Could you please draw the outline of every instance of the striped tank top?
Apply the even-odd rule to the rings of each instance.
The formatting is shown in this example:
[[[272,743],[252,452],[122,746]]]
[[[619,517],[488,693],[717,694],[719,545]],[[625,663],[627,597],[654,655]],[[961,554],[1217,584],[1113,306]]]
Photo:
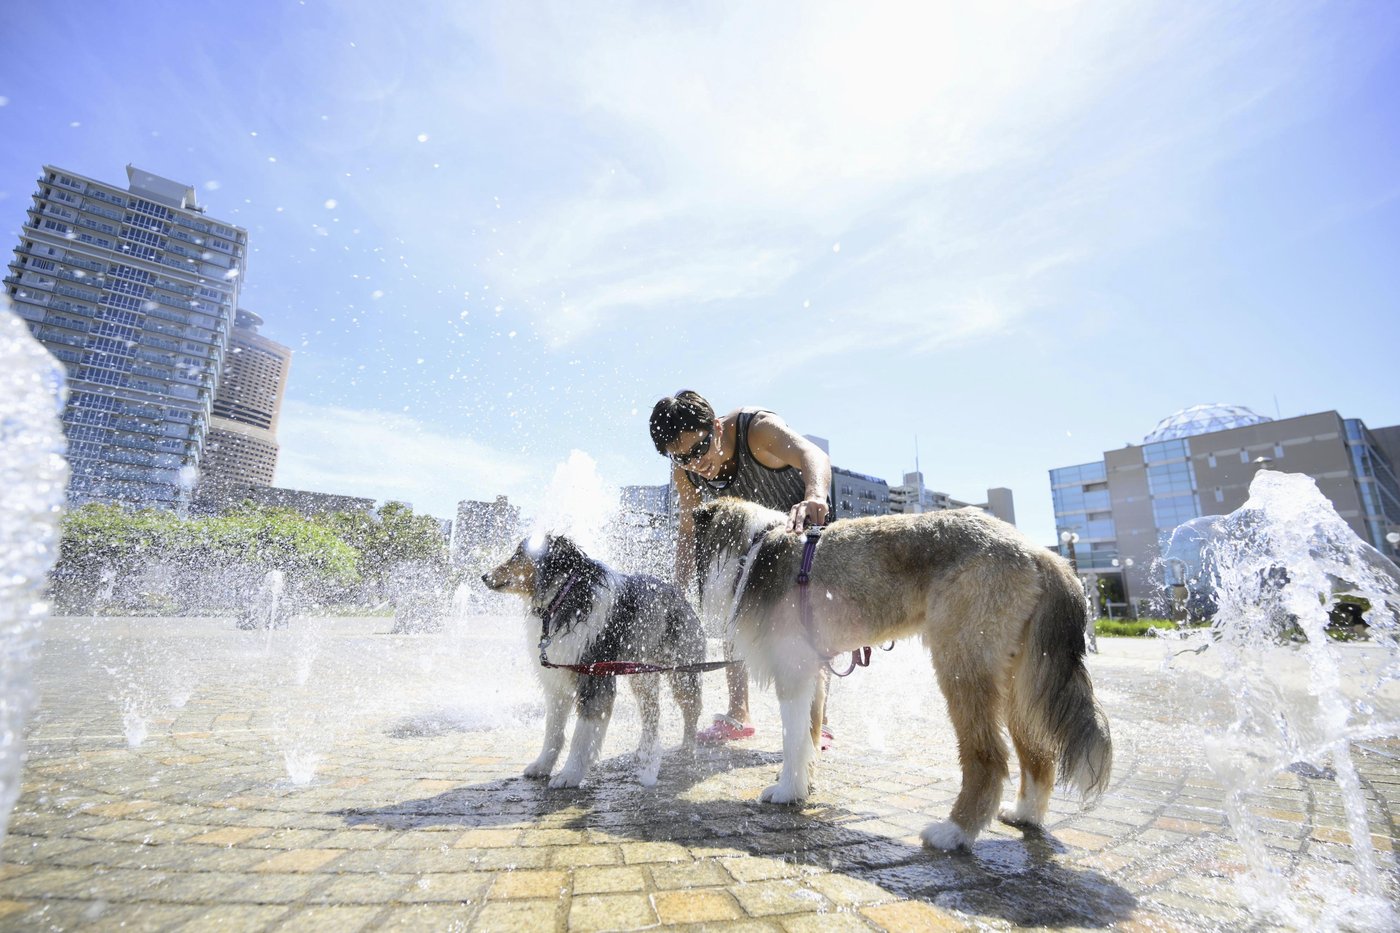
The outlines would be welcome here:
[[[771,509],[786,512],[795,504],[805,499],[805,480],[801,471],[790,466],[774,469],[759,463],[751,453],[747,437],[750,424],[755,416],[767,410],[746,408],[741,409],[737,417],[735,455],[738,461],[737,469],[730,479],[710,481],[688,471],[686,475],[704,500],[727,496],[742,498]]]

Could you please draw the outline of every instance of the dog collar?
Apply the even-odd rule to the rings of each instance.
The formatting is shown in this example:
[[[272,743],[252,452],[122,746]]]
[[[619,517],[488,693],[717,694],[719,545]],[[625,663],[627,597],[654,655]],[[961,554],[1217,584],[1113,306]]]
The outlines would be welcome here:
[[[574,572],[556,594],[547,607],[540,613],[542,622],[542,631],[540,643],[540,656],[542,662],[546,662],[545,652],[552,640],[551,628],[555,617],[569,591],[578,579],[578,574]]]

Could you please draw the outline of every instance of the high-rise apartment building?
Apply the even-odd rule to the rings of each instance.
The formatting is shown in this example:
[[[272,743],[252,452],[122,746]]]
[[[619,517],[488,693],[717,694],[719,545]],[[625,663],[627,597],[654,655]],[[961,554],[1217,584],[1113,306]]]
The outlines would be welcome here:
[[[291,349],[258,333],[263,318],[245,309],[237,309],[234,328],[214,401],[201,469],[200,483],[273,485],[278,455],[276,430],[291,358]]]
[[[52,166],[44,166],[5,281],[8,295],[34,335],[67,368],[69,395],[63,416],[71,471],[69,502],[106,501],[165,507],[184,504],[197,477],[217,381],[228,347],[247,250],[246,230],[205,216],[192,187],[128,165],[125,189]]]
[[[1400,483],[1384,441],[1396,438],[1395,427],[1371,431],[1358,419],[1345,419],[1333,410],[1274,421],[1240,406],[1200,405],[1165,418],[1140,444],[1104,452],[1102,460],[1050,470],[1050,478],[1061,553],[1075,558],[1080,573],[1089,579],[1091,597],[1103,596],[1108,602],[1127,604],[1157,596],[1163,580],[1156,560],[1164,539],[1181,523],[1200,516],[1228,514],[1245,503],[1251,481],[1260,468],[1307,474],[1360,538],[1394,559],[1398,552],[1385,536],[1400,528]]]
[[[1015,524],[1014,497],[1010,489],[1003,487],[988,488],[987,501],[982,503],[970,503],[954,499],[947,493],[931,490],[925,486],[922,472],[904,473],[902,484],[889,488],[889,512],[896,514],[916,514],[969,507],[977,508],[1010,524]]]

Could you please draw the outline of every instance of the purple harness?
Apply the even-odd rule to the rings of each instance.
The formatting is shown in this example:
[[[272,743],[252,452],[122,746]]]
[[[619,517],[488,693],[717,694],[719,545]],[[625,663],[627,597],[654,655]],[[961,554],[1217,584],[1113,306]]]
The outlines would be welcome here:
[[[808,642],[821,655],[821,650],[817,647],[812,621],[809,594],[810,573],[814,562],[815,552],[823,527],[813,525],[806,530],[803,554],[799,572],[797,576],[799,609],[800,617]],[[869,667],[872,651],[870,645],[861,648],[852,650],[850,664],[844,671],[839,671],[830,665],[835,656],[827,656],[825,662],[831,673],[838,677],[847,677],[858,667]]]

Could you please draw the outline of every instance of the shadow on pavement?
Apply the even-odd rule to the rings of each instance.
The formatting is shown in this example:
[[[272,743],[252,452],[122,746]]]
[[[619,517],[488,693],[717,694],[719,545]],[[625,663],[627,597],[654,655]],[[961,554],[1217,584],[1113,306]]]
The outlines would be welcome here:
[[[831,871],[877,886],[895,897],[921,900],[976,916],[1000,918],[1022,926],[1107,927],[1130,916],[1137,898],[1096,871],[1076,868],[1057,858],[1066,848],[1039,829],[1026,831],[1020,840],[984,836],[969,853],[942,853],[851,825],[871,819],[872,815],[821,802],[820,788],[815,801],[802,808],[780,807],[739,799],[688,799],[701,782],[729,771],[780,764],[781,754],[727,748],[702,751],[692,760],[679,751],[668,752],[657,786],[643,789],[632,780],[630,755],[601,761],[585,788],[551,791],[544,781],[519,777],[465,786],[436,795],[377,808],[339,811],[349,825],[372,825],[399,831],[444,826],[468,829],[524,824],[557,814],[569,814],[563,823],[551,821],[548,828],[591,830],[638,841],[667,841],[690,847],[716,848]]]

